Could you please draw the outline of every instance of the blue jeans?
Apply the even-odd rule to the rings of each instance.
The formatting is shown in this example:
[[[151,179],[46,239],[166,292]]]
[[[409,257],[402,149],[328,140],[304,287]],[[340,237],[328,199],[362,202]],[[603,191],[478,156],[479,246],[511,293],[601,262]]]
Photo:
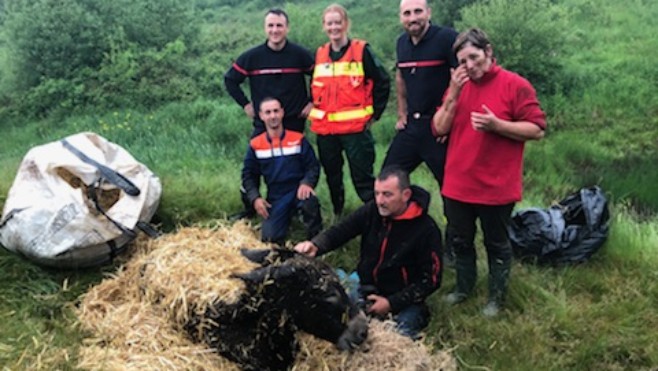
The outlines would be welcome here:
[[[269,218],[262,221],[261,238],[263,241],[283,244],[285,240],[292,217],[298,213],[301,213],[303,223],[306,230],[307,239],[310,239],[319,233],[322,228],[322,221],[320,211],[320,206],[316,196],[312,196],[305,200],[299,200],[296,195],[297,187],[283,194],[268,194],[268,200],[272,206],[269,210]]]
[[[419,332],[429,324],[430,312],[426,305],[424,304],[413,304],[401,310],[398,314],[394,316],[394,319],[397,324],[397,328],[400,333],[415,340],[419,339]]]
[[[419,332],[428,325],[430,317],[430,313],[428,308],[425,303],[420,304],[413,304],[403,309],[392,317],[397,324],[397,329],[402,335],[407,336],[415,340],[419,339]],[[359,300],[359,276],[354,272],[348,275],[344,270],[338,268],[336,271],[342,284],[344,287],[348,296],[353,301]]]

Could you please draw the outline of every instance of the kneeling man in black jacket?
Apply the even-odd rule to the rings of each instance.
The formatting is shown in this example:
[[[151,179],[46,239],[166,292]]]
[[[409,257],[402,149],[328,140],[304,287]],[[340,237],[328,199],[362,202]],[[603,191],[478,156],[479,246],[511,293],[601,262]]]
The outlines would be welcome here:
[[[378,176],[374,184],[375,199],[365,204],[340,222],[307,241],[301,242],[295,246],[295,251],[311,256],[318,256],[338,248],[353,238],[361,235],[360,254],[357,270],[360,282],[360,293],[368,304],[365,308],[369,314],[383,317],[392,314],[401,333],[414,338],[428,324],[430,314],[424,300],[441,286],[442,266],[440,260],[442,249],[441,233],[434,220],[428,214],[430,195],[425,189],[410,185],[408,173],[397,167],[386,167]]]

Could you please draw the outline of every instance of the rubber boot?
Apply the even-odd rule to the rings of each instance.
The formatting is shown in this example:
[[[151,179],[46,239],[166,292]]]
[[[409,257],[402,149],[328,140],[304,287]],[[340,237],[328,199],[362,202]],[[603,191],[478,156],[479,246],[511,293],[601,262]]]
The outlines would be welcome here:
[[[319,201],[317,197],[312,196],[306,200],[302,201],[301,211],[302,217],[302,221],[306,231],[308,241],[309,240],[316,236],[322,229],[322,220]]]
[[[449,268],[455,268],[455,252],[453,246],[454,242],[451,233],[451,228],[446,227],[445,234],[445,241],[443,253],[443,266]],[[443,198],[443,214],[446,215],[447,220],[446,202],[445,198]],[[441,172],[441,178],[437,178],[442,188],[443,175]]]
[[[333,209],[333,213],[335,217],[340,218],[343,213],[345,200],[344,197],[344,187],[341,180],[341,184],[334,184],[330,185],[330,193]]]
[[[488,257],[489,271],[489,278],[488,285],[489,295],[487,304],[483,310],[483,314],[488,317],[493,317],[497,315],[504,303],[507,290],[511,266],[511,256],[509,257],[500,257],[496,258],[492,257]]]
[[[442,262],[444,267],[451,268],[455,268],[455,254],[452,245],[452,239],[450,238],[448,230],[446,230],[445,241],[443,253],[443,260]]]
[[[475,250],[471,249],[473,253],[466,253],[460,252],[456,254],[455,261],[455,267],[457,275],[457,284],[456,291],[463,294],[470,295],[474,288],[477,278],[477,271]]]
[[[476,256],[474,248],[466,248],[464,249],[455,250],[455,268],[457,275],[457,280],[456,287],[453,292],[444,297],[444,302],[452,305],[460,303],[467,299],[473,290],[477,279],[477,275]]]
[[[257,214],[252,204],[247,196],[245,189],[241,185],[240,190],[240,195],[244,208],[243,210],[235,214],[230,215],[229,218],[230,221],[236,221],[242,219],[247,219],[252,218]]]

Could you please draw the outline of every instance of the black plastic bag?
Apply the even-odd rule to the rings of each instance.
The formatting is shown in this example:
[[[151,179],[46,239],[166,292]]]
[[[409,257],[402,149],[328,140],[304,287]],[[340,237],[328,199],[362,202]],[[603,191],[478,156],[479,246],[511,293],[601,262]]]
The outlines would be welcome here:
[[[557,204],[552,206],[548,209],[530,208],[517,211],[513,214],[509,232],[510,238],[515,255],[524,260],[532,260],[540,264],[549,264],[580,263],[588,260],[603,245],[607,238],[609,229],[609,213],[607,200],[600,187],[596,186],[582,189],[568,196]]]

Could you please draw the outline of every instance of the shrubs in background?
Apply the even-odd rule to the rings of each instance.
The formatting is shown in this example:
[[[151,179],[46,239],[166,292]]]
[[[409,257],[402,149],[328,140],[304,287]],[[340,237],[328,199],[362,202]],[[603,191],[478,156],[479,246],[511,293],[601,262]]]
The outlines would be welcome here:
[[[125,108],[152,109],[173,101],[191,101],[200,98],[215,99],[223,95],[223,73],[244,49],[264,41],[262,18],[267,8],[283,6],[290,15],[290,38],[312,51],[327,40],[319,22],[326,3],[297,1],[249,0],[239,2],[232,0],[120,0],[109,2],[98,0],[9,0],[0,2],[0,123],[12,118],[45,117],[54,113],[67,115]],[[476,25],[491,35],[498,60],[502,65],[527,77],[537,89],[551,119],[551,130],[588,125],[598,130],[598,123],[607,126],[627,114],[651,115],[658,99],[653,92],[657,74],[647,56],[656,49],[658,41],[645,37],[652,30],[646,25],[656,16],[654,8],[639,3],[598,5],[590,0],[486,0],[430,0],[435,24],[456,24],[458,31]],[[350,0],[341,3],[348,8],[352,22],[351,35],[368,41],[393,78],[395,62],[395,38],[403,31],[398,21],[398,3],[374,0],[366,5]],[[613,25],[629,30],[621,33]]]
[[[290,16],[291,38],[313,51],[327,40],[321,29],[320,16],[325,4],[317,3],[304,4],[254,0],[238,4],[220,0],[208,0],[193,2],[181,0],[120,0],[109,2],[98,0],[66,0],[55,2],[44,0],[13,0],[3,10],[5,42],[11,53],[7,63],[15,70],[12,76],[4,72],[1,97],[16,108],[19,115],[42,117],[57,111],[67,114],[87,108],[112,109],[119,107],[138,107],[153,108],[170,101],[188,101],[201,97],[214,97],[221,95],[222,75],[233,59],[247,47],[263,41],[262,16],[266,8],[284,5]],[[457,29],[476,25],[486,30],[495,42],[495,50],[503,65],[528,77],[540,92],[552,92],[561,84],[559,59],[562,55],[564,13],[561,7],[548,0],[532,0],[521,2],[498,0],[474,3],[470,0],[441,0],[434,10],[446,25],[462,17]],[[395,58],[395,39],[402,30],[397,20],[398,4],[375,1],[364,7],[352,2],[343,3],[348,7],[352,21],[352,36],[367,39],[386,67],[393,71]],[[243,10],[237,18],[235,12],[238,7]],[[380,18],[386,22],[371,22]]]
[[[565,57],[563,52],[567,33],[567,13],[564,7],[553,1],[547,0],[527,0],[523,1],[507,0],[491,0],[484,2],[477,2],[463,9],[461,13],[462,19],[457,25],[459,30],[464,30],[471,27],[477,27],[486,31],[493,44],[494,52],[499,64],[510,70],[515,71],[530,80],[539,93],[553,93],[563,84],[562,77],[562,62]]]
[[[198,62],[189,47],[199,41],[199,24],[195,21],[194,4],[181,0],[122,0],[110,2],[95,0],[66,0],[59,2],[38,0],[34,1],[13,1],[7,5],[4,28],[5,43],[11,52],[8,61],[15,72],[13,77],[5,76],[4,90],[0,93],[16,104],[18,113],[31,116],[44,116],[54,111],[70,112],[79,107],[110,108],[129,105],[151,107],[168,101],[181,100],[202,95],[201,87],[208,87],[197,82],[207,78],[196,73]]]

